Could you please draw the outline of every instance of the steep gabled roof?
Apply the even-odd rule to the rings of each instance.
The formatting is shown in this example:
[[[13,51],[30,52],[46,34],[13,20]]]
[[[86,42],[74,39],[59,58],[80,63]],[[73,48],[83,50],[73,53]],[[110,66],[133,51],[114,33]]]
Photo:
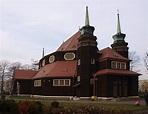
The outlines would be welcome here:
[[[80,31],[79,31],[76,33],[70,38],[61,45],[57,50],[58,51],[66,51],[73,50],[77,50],[77,47],[78,39],[80,36]]]
[[[37,74],[33,77],[33,79],[47,77],[71,77],[75,75],[76,67],[76,62],[77,64],[76,60],[74,61],[58,61],[47,65],[41,68]]]
[[[29,70],[15,69],[14,72],[14,78],[17,79],[30,79],[39,71]]]
[[[125,70],[121,70],[117,69],[119,70],[113,69],[102,69],[104,70],[100,70],[94,74],[97,76],[107,74],[120,75],[124,76],[122,75],[133,76],[137,76],[142,75],[133,71]]]
[[[114,50],[108,47],[106,48],[105,48],[99,51],[100,54],[101,52],[101,56],[99,57],[99,61],[101,61],[107,59],[115,59],[119,60],[130,61],[130,60],[122,56]]]

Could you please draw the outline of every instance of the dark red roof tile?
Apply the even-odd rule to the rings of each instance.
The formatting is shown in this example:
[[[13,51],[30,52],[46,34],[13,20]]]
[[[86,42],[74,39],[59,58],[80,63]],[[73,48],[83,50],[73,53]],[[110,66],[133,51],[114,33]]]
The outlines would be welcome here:
[[[130,60],[124,57],[119,54],[114,50],[108,47],[106,48],[105,48],[99,51],[99,53],[103,54],[100,56],[99,61],[101,61],[105,59],[118,59],[119,60],[130,61]]]
[[[39,71],[29,70],[15,69],[14,72],[14,78],[17,79],[30,79]]]
[[[52,63],[45,66],[41,68],[37,74],[33,77],[33,79],[37,78],[48,77],[70,77],[75,75],[76,67],[76,61],[58,61],[53,63]]]
[[[79,31],[76,33],[70,38],[61,45],[57,50],[58,51],[66,51],[73,50],[77,50],[77,47],[78,39],[80,36],[80,31]]]
[[[104,70],[100,70],[94,74],[97,75],[95,76],[106,74],[110,74],[123,75],[127,75],[131,76],[132,75],[137,76],[142,75],[133,71],[125,70],[111,69],[102,69]]]

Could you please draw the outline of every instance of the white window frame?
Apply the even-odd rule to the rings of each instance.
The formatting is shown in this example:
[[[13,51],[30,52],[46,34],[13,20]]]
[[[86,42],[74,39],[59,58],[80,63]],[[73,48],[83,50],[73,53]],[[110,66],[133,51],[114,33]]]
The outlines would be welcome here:
[[[71,84],[71,83],[70,79],[53,79],[53,86],[70,86]],[[68,83],[70,84],[66,84],[66,81],[70,82]],[[58,84],[57,82],[58,80]],[[64,83],[61,83],[62,82]]]
[[[49,58],[49,63],[53,63],[55,59],[55,56],[53,55],[52,54]]]
[[[45,58],[42,62],[42,66],[45,66]]]
[[[77,76],[77,81],[80,82],[80,76]]]
[[[78,65],[80,65],[80,59],[78,59]]]
[[[41,86],[41,80],[34,80],[34,86],[37,87]]]
[[[69,52],[64,54],[64,59],[67,60],[74,60],[75,58],[75,54],[73,52]],[[71,57],[72,56],[74,57]]]
[[[123,62],[111,61],[111,68],[116,69],[126,69],[126,62]]]
[[[95,64],[95,59],[93,57],[91,60],[91,64]]]

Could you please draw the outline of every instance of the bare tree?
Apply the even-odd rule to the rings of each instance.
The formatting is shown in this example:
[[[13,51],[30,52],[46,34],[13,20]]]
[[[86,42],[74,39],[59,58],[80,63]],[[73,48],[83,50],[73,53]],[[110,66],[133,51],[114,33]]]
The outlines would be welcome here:
[[[130,62],[130,70],[138,72],[141,70],[137,69],[138,67],[139,64],[140,66],[140,60],[141,60],[139,56],[137,55],[136,51],[131,51],[133,52],[129,52],[129,59],[133,61]]]
[[[144,81],[141,85],[140,90],[143,92],[148,91],[148,82],[146,81]]]
[[[10,76],[8,81],[9,85],[8,83],[9,87],[9,92],[12,92],[13,87],[13,83],[14,79],[13,81],[14,77],[13,76],[15,68],[16,69],[23,69],[23,67],[22,63],[18,62],[14,62],[10,64],[9,68],[9,72]]]
[[[146,70],[147,75],[148,73],[148,52],[146,52],[145,55],[144,59],[144,63]]]
[[[31,64],[32,70],[38,70],[38,68],[39,64],[38,61],[36,61],[33,59],[31,59]]]
[[[1,94],[4,90],[5,89],[6,91],[6,86],[4,89],[4,82],[6,83],[7,81],[7,92],[11,92],[12,91],[13,83],[13,78],[14,70],[17,69],[32,70],[36,70],[38,69],[37,65],[38,66],[37,62],[33,60],[32,59],[31,64],[23,64],[19,62],[15,62],[11,63],[9,61],[5,60],[1,60],[0,63],[0,81],[1,79],[0,84],[0,88]]]
[[[5,79],[8,74],[8,70],[10,63],[9,61],[3,60],[1,61],[0,62],[0,69],[1,83],[1,97],[3,101],[5,99],[5,95],[3,94],[5,94],[4,89],[4,77]]]

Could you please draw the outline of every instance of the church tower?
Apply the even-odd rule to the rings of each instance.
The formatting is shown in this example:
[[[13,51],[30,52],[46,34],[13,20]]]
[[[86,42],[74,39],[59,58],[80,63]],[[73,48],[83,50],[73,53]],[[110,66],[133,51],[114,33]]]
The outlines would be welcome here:
[[[113,44],[111,44],[112,49],[114,50],[124,57],[128,58],[128,49],[130,48],[127,47],[128,43],[124,41],[126,40],[124,40],[126,35],[126,34],[121,33],[120,21],[119,17],[119,13],[117,13],[117,33],[114,35],[113,36],[114,41]]]
[[[79,86],[77,86],[76,91],[76,95],[79,97],[88,97],[92,96],[93,92],[93,75],[96,71],[96,67],[97,51],[98,51],[96,39],[97,39],[96,36],[93,35],[93,33],[95,29],[93,26],[90,26],[89,22],[88,7],[86,7],[86,13],[85,22],[85,26],[83,26],[80,30],[81,34],[79,38],[78,39],[78,47],[77,51],[78,55],[77,60],[77,83],[79,83]]]

